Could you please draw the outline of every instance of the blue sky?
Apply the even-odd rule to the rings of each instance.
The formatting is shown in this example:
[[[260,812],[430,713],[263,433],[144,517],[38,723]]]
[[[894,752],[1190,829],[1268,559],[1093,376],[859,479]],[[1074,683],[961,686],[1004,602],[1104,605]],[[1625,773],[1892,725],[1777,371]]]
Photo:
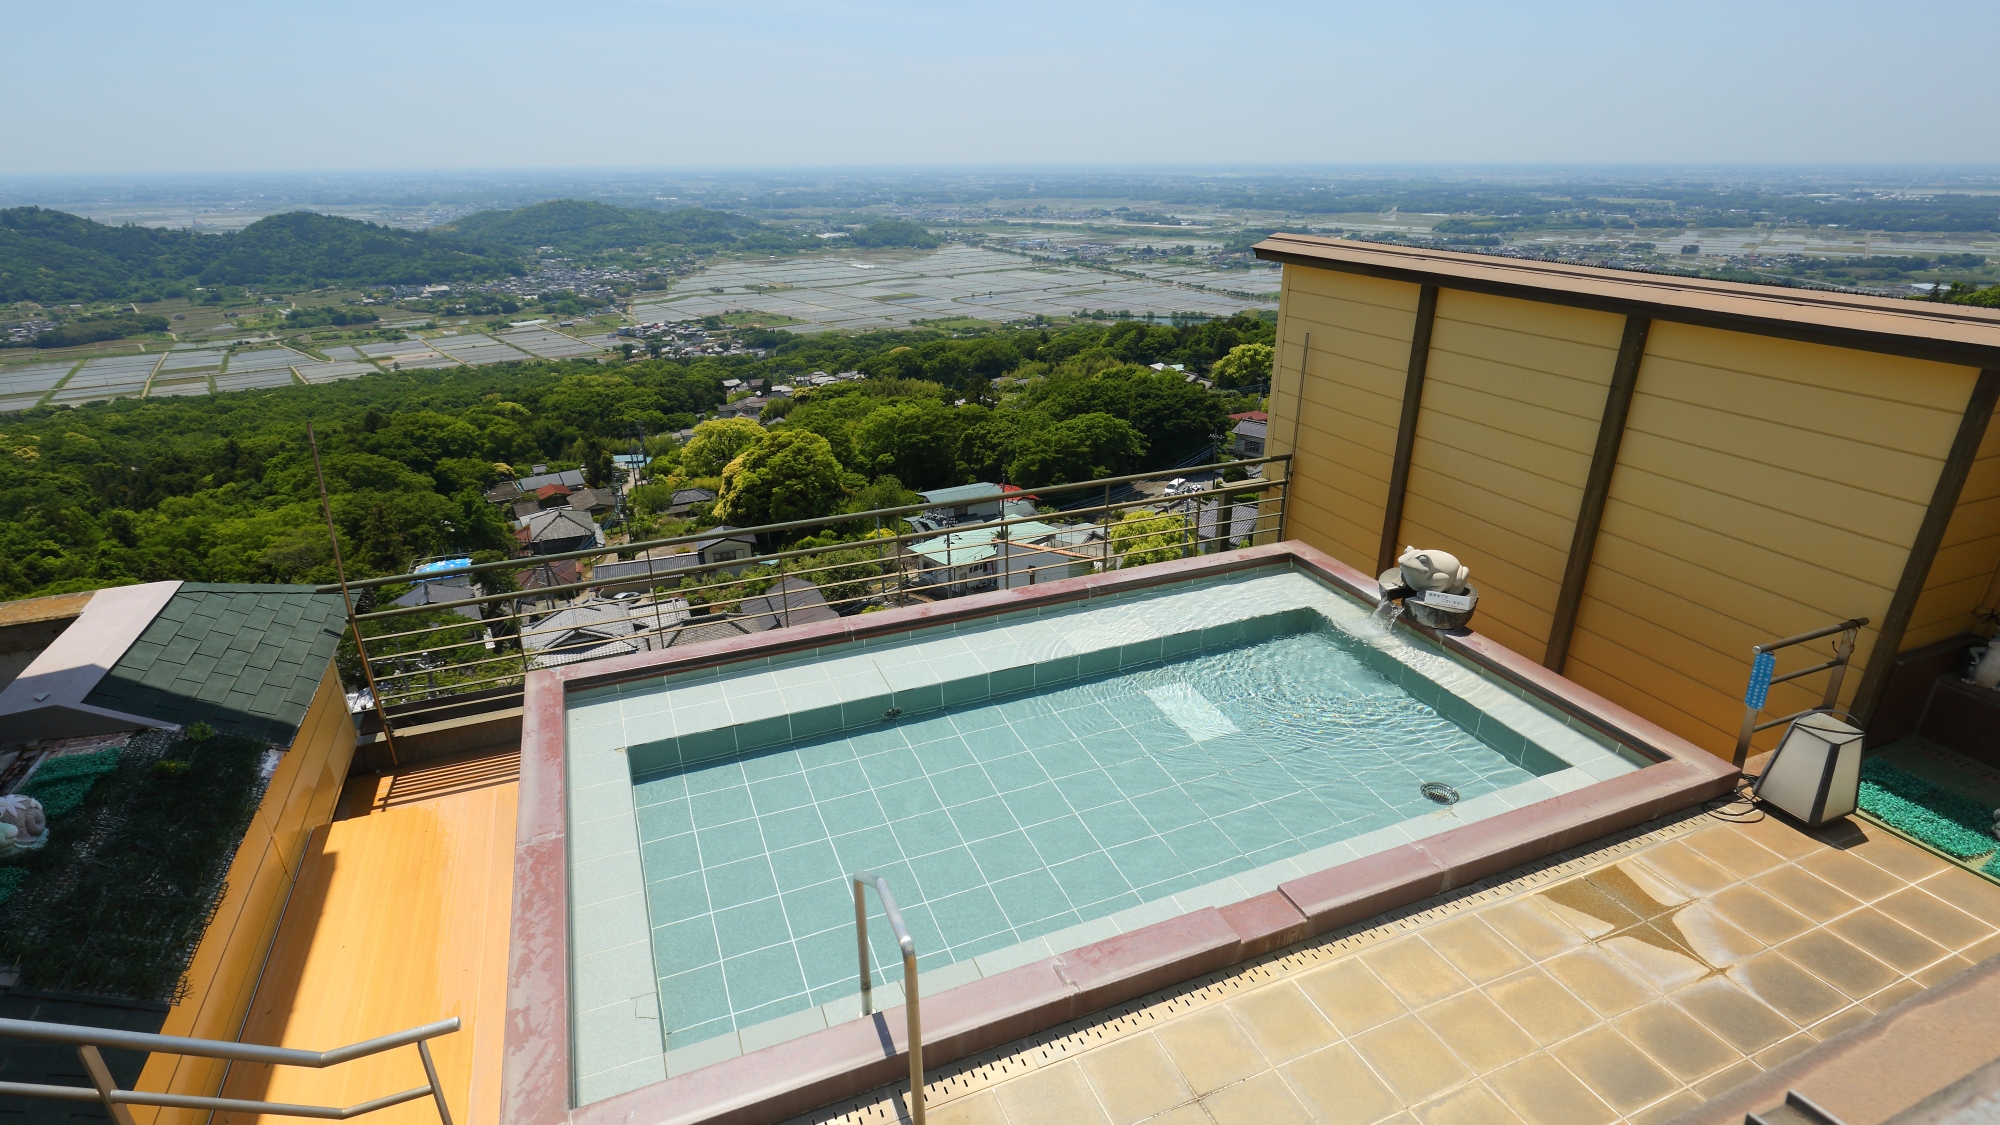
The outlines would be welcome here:
[[[1921,5],[1843,2],[1523,3],[891,2],[824,4],[595,0],[591,3],[158,3],[35,4],[5,0],[0,11],[11,45],[0,81],[9,138],[0,148],[0,175],[104,172],[620,166],[1205,163],[2000,163],[2000,115],[1993,112],[1993,49],[2000,40],[2000,2],[1943,0]]]

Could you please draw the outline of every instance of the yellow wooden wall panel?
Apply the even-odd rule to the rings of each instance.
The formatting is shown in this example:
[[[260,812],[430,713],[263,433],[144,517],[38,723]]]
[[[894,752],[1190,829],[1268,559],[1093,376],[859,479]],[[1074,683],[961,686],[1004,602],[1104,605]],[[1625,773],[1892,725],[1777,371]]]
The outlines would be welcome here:
[[[1795,384],[1809,392],[1829,390],[1889,403],[1921,407],[1955,415],[1963,410],[1975,371],[1947,364],[1655,320],[1648,340],[1647,359],[1673,360]]]
[[[2000,419],[1990,419],[1977,455],[1968,475],[1917,605],[1904,646],[1905,650],[1971,632],[1985,632],[1977,611],[1995,606],[1995,583],[2000,581]]]
[[[1302,487],[1288,497],[1286,536],[1306,542],[1364,573],[1373,571],[1379,540],[1380,508],[1374,509],[1374,523],[1366,525],[1343,517],[1316,503],[1315,498],[1327,495],[1331,490]]]
[[[1655,392],[1672,374],[1649,367],[1627,424],[1644,432],[1674,436],[1676,440],[1703,450],[1758,461],[1825,480],[1840,487],[1904,498],[1923,496],[1927,502],[1953,434],[1944,432],[1931,453],[1918,455],[1863,441],[1856,437],[1842,437],[1790,425],[1781,418],[1753,418],[1713,407],[1677,401]]]
[[[1566,563],[1570,523],[1512,497],[1495,481],[1492,489],[1457,478],[1442,477],[1429,468],[1412,468],[1412,487],[1406,500],[1405,519],[1413,518],[1413,513],[1424,512],[1423,520],[1433,527],[1471,523],[1480,526],[1482,536],[1498,536],[1493,545],[1499,556],[1511,559],[1537,575],[1559,577]],[[1553,595],[1544,607],[1553,610]]]
[[[1567,404],[1570,410],[1601,396],[1601,387],[1595,396],[1572,380],[1536,379],[1530,373],[1510,380],[1482,380],[1477,384],[1427,378],[1424,399],[1425,411],[1465,420],[1564,450],[1587,461],[1593,453],[1600,419],[1585,418],[1527,399],[1529,389],[1563,393],[1572,401]],[[1497,367],[1495,375],[1519,369]]]
[[[1930,457],[1949,445],[1957,428],[1957,409],[1916,404],[1843,391],[1768,372],[1753,373],[1649,355],[1660,378],[1649,391],[1656,396],[1749,420],[1764,420],[1787,429],[1829,438],[1838,444],[1859,444]]]
[[[1462,481],[1482,486],[1488,491],[1512,495],[1518,503],[1544,513],[1565,525],[1559,533],[1545,541],[1567,548],[1577,507],[1582,495],[1582,483],[1555,475],[1557,467],[1547,447],[1526,450],[1512,464],[1480,451],[1472,436],[1478,432],[1477,427],[1450,426],[1458,442],[1433,441],[1424,435],[1422,426],[1413,452],[1412,475],[1420,469],[1428,470],[1427,481]],[[1488,450],[1524,444],[1511,439],[1495,439]],[[1532,460],[1539,462],[1532,467],[1519,463]],[[1425,425],[1435,420],[1427,414]],[[1582,468],[1587,475],[1587,458]]]

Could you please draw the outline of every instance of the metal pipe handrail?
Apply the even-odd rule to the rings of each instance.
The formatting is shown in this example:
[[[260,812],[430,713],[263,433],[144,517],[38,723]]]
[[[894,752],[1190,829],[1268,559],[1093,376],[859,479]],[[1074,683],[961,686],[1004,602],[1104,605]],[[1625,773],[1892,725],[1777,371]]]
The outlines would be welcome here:
[[[871,959],[867,939],[865,898],[868,885],[875,887],[899,946],[903,961],[909,1068],[911,1085],[910,1106],[913,1125],[925,1125],[925,1109],[917,963],[914,943],[885,878],[864,870],[850,873],[854,896],[860,971],[861,1011],[864,1016],[872,1013]]]
[[[1753,646],[1752,668],[1744,699],[1745,710],[1733,754],[1733,764],[1740,769],[1746,764],[1751,742],[1755,734],[1811,714],[1835,710],[1846,669],[1850,664],[1859,629],[1869,624],[1869,617],[1858,617],[1839,623],[1778,640]],[[1831,671],[1820,705],[1764,722],[1758,722],[1772,686],[1822,671]],[[1839,633],[1832,660],[1780,675],[1775,674],[1777,650],[1805,643]]]
[[[536,556],[531,564],[518,559],[473,564],[445,572],[415,573],[354,580],[347,583],[348,589],[361,589],[511,568],[591,557],[611,551],[681,545],[719,538],[713,528],[703,532],[621,545],[615,548],[600,547]],[[1111,486],[1158,478],[1170,472],[1181,474],[1233,467],[1244,468],[1291,460],[1290,453],[1259,458],[1217,462],[1169,470],[1158,470],[1081,482],[1024,489],[1022,494],[1050,494]],[[862,518],[922,513],[941,506],[928,502],[918,504],[731,529],[732,535],[758,535],[849,522]],[[1287,478],[1271,480],[1259,478],[1238,482],[1231,491],[1249,491],[1281,483]],[[317,593],[338,592],[338,583],[315,587]]]
[[[0,1018],[0,1037],[74,1044],[94,1086],[88,1087],[0,1081],[0,1093],[56,1100],[100,1102],[116,1125],[135,1125],[127,1106],[134,1105],[344,1120],[427,1096],[433,1097],[443,1125],[453,1123],[428,1045],[428,1039],[460,1030],[460,1018],[452,1018],[326,1051],[315,1051],[34,1021]],[[344,1107],[328,1107],[193,1095],[140,1092],[118,1088],[100,1052],[103,1047],[320,1069],[415,1043],[427,1075],[427,1085]]]

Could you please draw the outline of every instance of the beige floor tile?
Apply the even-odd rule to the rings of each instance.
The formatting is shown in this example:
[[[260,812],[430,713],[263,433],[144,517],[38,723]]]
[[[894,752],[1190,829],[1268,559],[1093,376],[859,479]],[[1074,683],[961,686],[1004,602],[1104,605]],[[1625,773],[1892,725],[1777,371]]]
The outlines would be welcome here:
[[[1568,1037],[1598,1022],[1599,1016],[1554,979],[1540,969],[1530,969],[1489,986],[1485,991],[1505,1013],[1544,1046]]]
[[[1154,1034],[1194,1093],[1203,1095],[1268,1068],[1270,1064],[1224,1008],[1212,1007],[1175,1018],[1156,1028]]]
[[[1739,1052],[1750,1055],[1792,1034],[1797,1027],[1762,1001],[1752,996],[1726,978],[1716,977],[1697,983],[1674,994],[1671,1001]]]
[[[1587,939],[1553,915],[1533,896],[1519,896],[1479,911],[1481,919],[1528,957],[1539,960],[1549,958],[1582,945]]]
[[[1658,876],[1678,886],[1691,897],[1698,898],[1713,894],[1738,881],[1736,876],[1723,870],[1681,841],[1674,841],[1645,851],[1629,862],[1644,866]]]
[[[1920,884],[1924,890],[1993,926],[2000,927],[2000,887],[1973,873],[1957,867],[1950,867],[1940,871]]]
[[[1845,1008],[1824,1020],[1806,1029],[1817,1039],[1825,1041],[1872,1019],[1875,1014],[1859,1003]]]
[[[1009,1125],[994,1090],[986,1090],[938,1105],[927,1105],[926,1120],[936,1125]]]
[[[1484,984],[1527,967],[1529,961],[1473,912],[1425,930],[1421,936],[1426,943],[1474,984]]]
[[[1760,844],[1774,853],[1793,861],[1832,849],[1823,841],[1777,817],[1766,815],[1760,819],[1739,825],[1737,831],[1742,835]]]
[[[1684,839],[1688,846],[1725,871],[1746,879],[1783,865],[1786,860],[1739,832],[1709,830],[1692,834]]]
[[[1811,922],[1758,888],[1748,884],[1741,884],[1717,893],[1708,900],[1710,905],[1729,922],[1767,944],[1774,945],[1803,933],[1812,926]]]
[[[1395,941],[1363,953],[1360,957],[1406,1005],[1414,1009],[1471,987],[1467,979],[1427,945],[1413,936]]]
[[[1553,1048],[1549,1051],[1597,1095],[1621,1113],[1630,1113],[1665,1098],[1680,1089],[1682,1084],[1651,1058],[1609,1026],[1599,1026]]]
[[[1976,963],[1989,959],[1996,955],[2000,955],[2000,933],[1980,941],[1962,951],[1961,955]]]
[[[1166,1052],[1152,1033],[1130,1036],[1076,1056],[1078,1062],[1113,1125],[1132,1125],[1194,1098]]]
[[[1175,1109],[1148,1121],[1147,1125],[1213,1125],[1213,1120],[1199,1103],[1193,1103]]]
[[[1711,972],[1708,965],[1673,946],[1679,937],[1678,928],[1663,930],[1650,924],[1601,941],[1599,947],[1612,955],[1626,968],[1657,991],[1664,993],[1703,978]]]
[[[1595,947],[1585,947],[1544,963],[1541,967],[1572,993],[1600,1015],[1608,1019],[1656,998],[1657,992],[1641,981],[1610,955]]]
[[[1416,1014],[1450,1049],[1476,1073],[1483,1073],[1534,1053],[1539,1045],[1482,992],[1473,991],[1449,998]]]
[[[1652,1059],[1684,1083],[1692,1083],[1739,1061],[1743,1056],[1681,1009],[1665,1001],[1649,1004],[1619,1018],[1613,1025]]]
[[[1751,879],[1750,883],[1815,923],[1825,923],[1860,906],[1859,901],[1803,868],[1787,865]]]
[[[1974,963],[1963,957],[1955,955],[1936,962],[1912,975],[1910,979],[1927,988],[1932,988],[1944,983],[1968,969],[1973,967]]]
[[[1011,1122],[1059,1121],[1081,1125],[1108,1122],[1080,1067],[1071,1059],[1050,1066],[1041,1067],[995,1085],[992,1089]]]
[[[1953,866],[1880,827],[1849,821],[1860,841],[1841,845],[1841,850],[1872,863],[1909,882],[1921,881]]]
[[[1202,1100],[1202,1105],[1216,1125],[1314,1125],[1312,1115],[1276,1071],[1268,1071],[1213,1093]]]
[[[1414,1017],[1405,1017],[1352,1038],[1350,1044],[1405,1105],[1413,1105],[1475,1077],[1420,1020]]]
[[[1280,1069],[1287,1079],[1331,1125],[1371,1125],[1399,1112],[1403,1105],[1347,1044],[1337,1044],[1289,1063]]]
[[[1626,1118],[1633,1125],[1665,1125],[1692,1109],[1702,1105],[1704,1100],[1687,1089]]]
[[[1848,997],[1773,950],[1729,970],[1728,977],[1800,1027],[1810,1026],[1849,1004]]]
[[[1779,947],[1779,951],[1803,968],[1857,1000],[1873,995],[1895,981],[1899,975],[1895,970],[1841,938],[1830,930],[1816,929]]]
[[[1497,1095],[1483,1085],[1475,1083],[1444,1095],[1416,1109],[1415,1116],[1426,1125],[1519,1125],[1520,1119]]]
[[[1875,904],[1875,908],[1935,942],[1955,951],[1964,949],[1995,934],[1994,927],[1929,893],[1927,887],[1913,887],[1884,898]]]
[[[1864,908],[1835,921],[1829,927],[1833,932],[1903,973],[1913,973],[1943,958],[1947,952],[1942,947],[1872,908]]]
[[[1702,1101],[1711,1100],[1756,1077],[1763,1069],[1750,1059],[1746,1059],[1696,1084],[1691,1088]]]
[[[1225,1003],[1224,1007],[1233,1010],[1240,1025],[1273,1065],[1317,1050],[1340,1039],[1340,1034],[1313,1003],[1293,983],[1286,981],[1250,991]]]
[[[1677,912],[1666,924],[1708,965],[1717,968],[1724,968],[1762,952],[1765,944],[1724,918],[1708,902],[1696,902]]]
[[[1877,866],[1839,849],[1829,848],[1797,861],[1797,865],[1864,902],[1873,901],[1902,889],[1908,885],[1904,880]]]
[[[1864,1000],[1863,1006],[1875,1013],[1883,1012],[1923,992],[1923,986],[1912,980],[1904,978]]]
[[[1759,1052],[1752,1057],[1757,1064],[1766,1070],[1774,1068],[1817,1045],[1818,1040],[1808,1034],[1801,1032]]]
[[[1518,1116],[1530,1125],[1598,1125],[1614,1120],[1617,1114],[1550,1055],[1539,1054],[1488,1076],[1487,1083]]]
[[[1297,978],[1300,989],[1344,1035],[1350,1036],[1405,1014],[1409,1010],[1382,981],[1358,958],[1351,958],[1331,966],[1306,973]]]

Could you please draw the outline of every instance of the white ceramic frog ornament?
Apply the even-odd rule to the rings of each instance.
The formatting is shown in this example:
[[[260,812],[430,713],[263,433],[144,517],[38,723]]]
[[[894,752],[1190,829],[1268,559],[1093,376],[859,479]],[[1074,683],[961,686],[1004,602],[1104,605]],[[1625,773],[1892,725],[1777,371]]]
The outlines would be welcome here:
[[[1435,591],[1441,593],[1452,593],[1466,588],[1470,571],[1452,554],[1436,550],[1420,551],[1412,546],[1407,547],[1398,560],[1403,585],[1415,591]]]
[[[40,847],[47,840],[47,820],[43,808],[36,798],[20,795],[0,796],[0,858],[10,857]]]

